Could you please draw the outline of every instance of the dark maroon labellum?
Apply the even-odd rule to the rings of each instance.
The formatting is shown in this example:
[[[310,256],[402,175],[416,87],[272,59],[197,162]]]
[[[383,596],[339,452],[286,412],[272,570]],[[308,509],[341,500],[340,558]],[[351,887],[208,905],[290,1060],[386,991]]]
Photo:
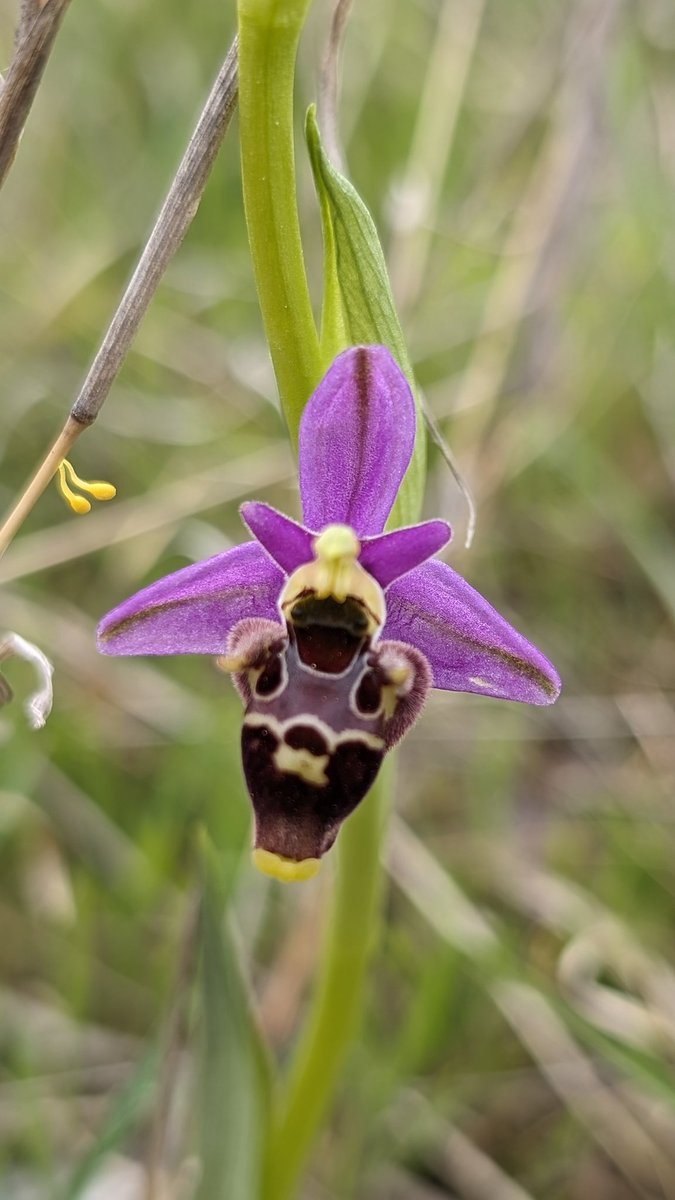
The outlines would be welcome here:
[[[350,596],[343,603],[309,594],[295,601],[286,627],[268,622],[243,621],[233,632],[229,650],[248,664],[235,677],[246,704],[242,735],[242,763],[256,818],[255,847],[294,861],[320,858],[332,845],[341,824],[365,796],[375,779],[385,753],[401,736],[420,712],[429,683],[429,669],[422,655],[410,647],[394,642],[372,643],[362,605]]]

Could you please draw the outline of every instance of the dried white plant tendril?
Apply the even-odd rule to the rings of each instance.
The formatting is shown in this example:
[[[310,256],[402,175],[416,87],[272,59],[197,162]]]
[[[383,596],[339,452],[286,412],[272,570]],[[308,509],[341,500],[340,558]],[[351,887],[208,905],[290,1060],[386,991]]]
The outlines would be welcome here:
[[[27,699],[24,706],[26,715],[31,728],[36,730],[43,727],[52,708],[53,696],[52,679],[53,665],[39,648],[14,632],[0,633],[0,662],[11,657],[19,657],[32,664],[38,679],[38,688]],[[0,674],[0,706],[10,701],[12,697],[12,690],[2,674]]]

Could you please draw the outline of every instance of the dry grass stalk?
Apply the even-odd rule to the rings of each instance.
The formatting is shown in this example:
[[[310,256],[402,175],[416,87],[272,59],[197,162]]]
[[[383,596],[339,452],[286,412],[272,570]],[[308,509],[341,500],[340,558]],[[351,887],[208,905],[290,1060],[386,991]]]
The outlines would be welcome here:
[[[110,324],[64,427],[56,439],[25,490],[0,529],[0,557],[8,546],[50,481],[59,465],[83,430],[95,421],[109,393],[168,264],[180,245],[197,212],[204,188],[233,113],[237,98],[237,44],[234,40],[213,86],[141,257]],[[48,0],[50,7],[56,1]]]

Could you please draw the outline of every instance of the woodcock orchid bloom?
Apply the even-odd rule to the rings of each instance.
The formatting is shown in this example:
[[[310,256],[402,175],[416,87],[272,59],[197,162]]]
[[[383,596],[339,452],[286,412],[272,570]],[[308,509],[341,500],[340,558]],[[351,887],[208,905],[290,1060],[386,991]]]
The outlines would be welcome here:
[[[551,663],[448,565],[432,558],[451,538],[450,526],[439,519],[383,533],[415,445],[416,411],[410,387],[388,350],[380,345],[348,349],[335,360],[305,408],[299,434],[299,482],[305,524],[299,524],[262,502],[244,503],[240,513],[255,539],[178,571],[146,587],[110,612],[99,625],[99,648],[107,655],[212,654],[232,676],[245,704],[242,737],[243,767],[255,814],[255,862],[264,871],[280,879],[309,879],[334,841],[340,826],[370,789],[384,756],[418,718],[430,687],[542,705],[555,701],[561,684]]]

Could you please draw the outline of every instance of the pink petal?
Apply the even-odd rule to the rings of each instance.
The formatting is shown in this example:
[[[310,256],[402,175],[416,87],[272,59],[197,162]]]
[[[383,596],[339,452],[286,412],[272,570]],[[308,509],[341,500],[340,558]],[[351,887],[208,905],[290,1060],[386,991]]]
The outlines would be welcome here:
[[[241,515],[251,532],[271,557],[286,574],[290,574],[299,566],[312,560],[314,556],[312,546],[312,542],[315,535],[293,520],[265,503],[259,502],[245,502],[240,509]]]
[[[435,520],[399,529],[367,539],[363,542],[359,560],[361,564],[377,581],[383,589],[434,555],[450,540],[452,534],[449,524],[440,520]]]

